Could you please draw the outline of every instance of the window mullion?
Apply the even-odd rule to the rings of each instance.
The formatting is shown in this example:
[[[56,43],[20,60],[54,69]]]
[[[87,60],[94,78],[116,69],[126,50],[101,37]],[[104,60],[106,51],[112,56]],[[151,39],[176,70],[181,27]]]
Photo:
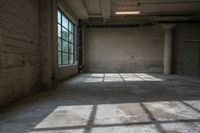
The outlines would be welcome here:
[[[73,24],[73,34],[72,32],[73,36],[73,44],[72,42],[73,48],[73,54],[72,52],[73,58],[73,65],[75,62],[75,54],[74,56],[75,50],[75,44],[74,46],[75,42],[75,35],[74,37],[75,30],[75,26]]]
[[[70,49],[69,51],[69,33],[70,35],[69,26],[69,19],[68,21],[68,41],[67,39],[68,47],[68,64],[70,64],[70,60],[69,53]]]
[[[63,14],[61,12],[61,65],[63,65],[63,37],[62,32],[63,34],[62,27],[62,18]]]

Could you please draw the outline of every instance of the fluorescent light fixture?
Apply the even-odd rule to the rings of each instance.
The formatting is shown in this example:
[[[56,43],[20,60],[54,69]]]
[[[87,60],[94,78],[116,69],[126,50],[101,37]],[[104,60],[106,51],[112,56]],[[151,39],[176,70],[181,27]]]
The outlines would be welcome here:
[[[140,11],[116,11],[115,14],[118,15],[136,15],[140,14]]]

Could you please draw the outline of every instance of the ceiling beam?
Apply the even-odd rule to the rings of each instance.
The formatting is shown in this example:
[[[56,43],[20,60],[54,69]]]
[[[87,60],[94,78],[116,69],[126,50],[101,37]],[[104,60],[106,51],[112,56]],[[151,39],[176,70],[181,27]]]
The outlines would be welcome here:
[[[74,14],[76,14],[76,16],[80,19],[88,19],[88,12],[85,6],[83,1],[81,0],[65,0],[70,7]]]
[[[110,19],[111,13],[111,1],[109,0],[100,0],[100,4],[101,8],[102,16],[104,20],[109,19]]]

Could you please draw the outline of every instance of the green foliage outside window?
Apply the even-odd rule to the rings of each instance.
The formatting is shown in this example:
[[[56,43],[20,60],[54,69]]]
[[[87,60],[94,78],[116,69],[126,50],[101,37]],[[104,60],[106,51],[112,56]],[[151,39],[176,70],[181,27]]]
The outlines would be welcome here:
[[[57,26],[58,32],[57,36],[58,56],[58,64],[59,66],[71,64],[74,64],[74,60],[75,54],[74,55],[75,43],[75,26],[59,9],[57,12]]]

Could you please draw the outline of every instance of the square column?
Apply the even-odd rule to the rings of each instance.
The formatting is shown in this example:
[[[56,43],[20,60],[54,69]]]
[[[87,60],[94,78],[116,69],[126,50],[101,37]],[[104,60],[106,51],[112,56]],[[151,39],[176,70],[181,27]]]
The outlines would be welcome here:
[[[175,24],[165,24],[161,25],[163,26],[165,31],[164,40],[164,72],[162,73],[167,74],[171,74],[172,72],[172,54],[173,38],[173,30],[175,26]]]

